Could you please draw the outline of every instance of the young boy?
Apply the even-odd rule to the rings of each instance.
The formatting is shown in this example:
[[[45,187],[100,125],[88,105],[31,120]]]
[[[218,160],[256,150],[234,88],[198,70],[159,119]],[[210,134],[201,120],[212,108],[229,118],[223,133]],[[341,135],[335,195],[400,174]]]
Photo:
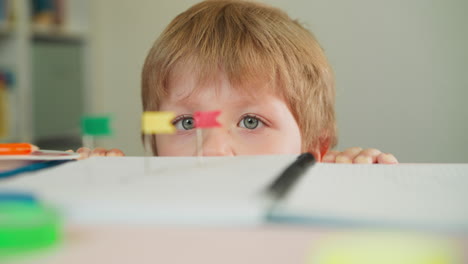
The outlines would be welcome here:
[[[177,116],[173,122],[178,132],[172,135],[156,135],[150,138],[153,154],[161,156],[190,156],[196,154],[193,112],[199,111],[222,110],[218,120],[223,127],[204,130],[203,155],[224,155],[297,154],[307,151],[313,153],[318,160],[324,162],[355,163],[398,163],[392,154],[385,154],[375,149],[350,148],[343,152],[329,151],[336,143],[335,114],[334,110],[335,90],[332,71],[322,50],[312,34],[297,22],[291,19],[283,11],[259,3],[235,0],[202,1],[176,17],[167,27],[157,40],[147,56],[142,73],[142,98],[144,111],[173,111]],[[77,151],[84,156],[122,156],[123,152],[115,149],[108,151],[99,147],[93,151],[83,148]]]

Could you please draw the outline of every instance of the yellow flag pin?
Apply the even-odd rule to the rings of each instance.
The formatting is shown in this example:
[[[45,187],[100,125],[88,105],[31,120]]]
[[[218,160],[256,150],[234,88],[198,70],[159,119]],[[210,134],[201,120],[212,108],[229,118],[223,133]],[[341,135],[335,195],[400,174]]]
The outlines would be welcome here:
[[[176,132],[176,127],[172,124],[172,120],[175,118],[175,114],[173,112],[159,111],[161,112],[155,111],[150,112],[144,112],[142,118],[142,130],[144,134],[172,134]]]

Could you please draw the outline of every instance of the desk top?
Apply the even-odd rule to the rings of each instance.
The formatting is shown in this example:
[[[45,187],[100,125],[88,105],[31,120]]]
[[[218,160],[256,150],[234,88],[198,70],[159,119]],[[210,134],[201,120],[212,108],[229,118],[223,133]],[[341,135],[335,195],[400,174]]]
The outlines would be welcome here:
[[[312,255],[319,254],[318,250],[329,237],[358,237],[377,232],[353,230],[345,230],[305,227],[266,225],[265,226],[242,228],[214,228],[134,226],[72,226],[66,229],[65,239],[62,244],[54,248],[47,249],[36,254],[9,262],[11,264],[54,264],[111,263],[115,264],[126,263],[236,263],[313,263],[308,261]],[[454,244],[456,253],[464,254],[463,259],[453,263],[468,263],[468,237],[464,237],[435,234],[431,238]],[[403,233],[410,237],[415,234]]]

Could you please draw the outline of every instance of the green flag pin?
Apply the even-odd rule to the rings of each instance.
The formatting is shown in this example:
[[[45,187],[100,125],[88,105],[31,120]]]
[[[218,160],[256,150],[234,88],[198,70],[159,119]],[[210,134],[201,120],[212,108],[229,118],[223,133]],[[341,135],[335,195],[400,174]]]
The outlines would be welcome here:
[[[81,118],[81,123],[83,142],[83,146],[93,150],[94,146],[94,137],[104,137],[112,135],[112,130],[110,124],[112,119],[108,116],[85,116]]]
[[[82,131],[83,135],[94,136],[109,136],[112,134],[112,130],[110,126],[110,122],[111,118],[108,116],[85,116],[81,118],[81,123]]]

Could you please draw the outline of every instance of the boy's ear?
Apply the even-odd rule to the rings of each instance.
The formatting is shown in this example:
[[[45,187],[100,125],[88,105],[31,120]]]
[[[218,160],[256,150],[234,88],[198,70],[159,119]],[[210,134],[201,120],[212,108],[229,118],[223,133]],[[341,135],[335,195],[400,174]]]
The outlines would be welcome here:
[[[319,151],[310,151],[308,152],[312,153],[317,162],[321,162],[323,156],[321,152]]]
[[[330,147],[330,139],[328,138],[325,139],[320,141],[320,142],[319,146],[315,149],[312,149],[308,151],[313,154],[317,162],[321,162],[322,159],[325,154],[329,151]]]

